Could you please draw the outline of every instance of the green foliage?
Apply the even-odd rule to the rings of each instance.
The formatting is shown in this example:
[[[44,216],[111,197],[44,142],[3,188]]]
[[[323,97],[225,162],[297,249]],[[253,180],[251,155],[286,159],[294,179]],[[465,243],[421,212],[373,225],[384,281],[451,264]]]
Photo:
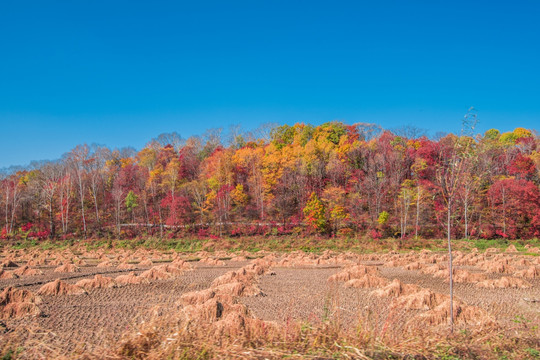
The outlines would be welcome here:
[[[491,140],[496,140],[498,139],[500,135],[500,131],[496,129],[490,129],[486,131],[484,135],[484,138]]]
[[[294,127],[287,125],[283,125],[272,129],[271,133],[271,137],[272,141],[277,148],[280,149],[287,145],[291,145],[294,139],[295,131]]]
[[[532,348],[529,348],[525,349],[525,352],[529,354],[531,357],[536,358],[540,358],[540,351],[536,349]]]
[[[137,200],[138,202],[138,196],[132,191],[130,191],[127,195],[125,199],[125,205],[128,211],[128,212],[132,212],[138,205]]]
[[[502,144],[507,145],[511,145],[515,144],[517,140],[523,138],[532,136],[532,132],[528,130],[523,128],[517,128],[511,132],[507,132],[501,135],[499,140]]]
[[[346,129],[343,123],[337,122],[330,122],[323,124],[316,128],[314,136],[319,137],[322,135],[329,141],[335,144],[339,144],[340,138],[346,134]]]
[[[384,225],[388,222],[389,218],[389,213],[385,211],[382,211],[379,215],[378,220],[377,220],[380,225]]]

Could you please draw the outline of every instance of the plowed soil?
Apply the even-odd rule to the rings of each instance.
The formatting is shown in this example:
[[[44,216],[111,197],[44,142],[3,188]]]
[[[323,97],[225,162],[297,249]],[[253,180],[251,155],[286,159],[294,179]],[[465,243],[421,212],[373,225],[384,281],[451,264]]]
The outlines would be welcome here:
[[[128,285],[119,287],[90,290],[87,295],[42,296],[43,301],[39,306],[44,315],[5,320],[4,329],[0,325],[0,347],[10,342],[13,348],[23,348],[22,358],[41,358],[41,354],[31,350],[44,347],[50,350],[47,356],[67,354],[72,355],[114,348],[124,334],[137,333],[141,323],[149,321],[156,311],[163,313],[179,311],[178,299],[186,292],[208,289],[215,278],[246,265],[250,261],[225,261],[225,265],[210,265],[203,263],[192,262],[193,269],[167,280],[154,280],[147,284]],[[328,278],[352,264],[361,264],[375,270],[377,275],[390,281],[398,279],[404,284],[414,284],[439,294],[448,294],[448,282],[432,275],[424,274],[419,270],[405,270],[404,266],[390,266],[387,257],[368,261],[355,255],[347,255],[348,259],[339,258],[335,255],[317,258],[311,254],[303,258],[304,265],[295,264],[288,268],[277,265],[286,255],[274,257],[270,270],[255,280],[262,293],[255,296],[243,296],[236,299],[247,306],[251,315],[257,318],[284,324],[288,322],[317,323],[329,321],[351,330],[358,326],[370,326],[382,331],[390,327],[397,335],[409,320],[421,311],[391,307],[392,298],[375,296],[371,294],[376,288],[347,288],[344,282],[329,282]],[[518,318],[530,322],[531,326],[540,325],[540,278],[526,279],[531,288],[481,289],[474,283],[454,283],[454,297],[467,305],[481,308],[503,326],[510,326]],[[137,275],[151,267],[137,265],[135,270],[119,270],[115,267],[97,268],[97,261],[89,261],[90,265],[81,265],[80,272],[68,273],[54,273],[55,266],[35,266],[45,274],[11,279],[0,279],[0,290],[11,286],[35,292],[44,284],[57,279],[73,284],[82,279],[92,278],[97,274],[114,278],[119,275],[134,271]],[[456,268],[481,273],[487,278],[493,279],[512,275],[488,273],[475,266],[456,266]],[[409,254],[405,263],[412,263],[416,254]],[[535,261],[538,267],[535,257],[529,257],[527,261]],[[170,262],[169,257],[161,262]],[[35,347],[38,342],[41,347]]]
[[[224,266],[196,266],[193,271],[187,271],[182,275],[173,279],[153,281],[148,284],[128,285],[116,288],[90,290],[88,295],[73,295],[43,296],[43,302],[40,306],[45,315],[41,317],[28,317],[6,321],[7,328],[13,331],[17,330],[18,342],[26,343],[30,347],[35,340],[46,344],[62,353],[69,353],[91,351],[101,348],[107,349],[117,343],[123,333],[137,331],[137,326],[151,317],[154,309],[158,307],[164,311],[177,311],[176,303],[183,293],[208,288],[215,278],[243,264],[231,263]],[[83,278],[91,278],[96,274],[114,277],[126,272],[111,268],[84,267],[80,273],[53,273],[52,269],[40,268],[46,273],[43,275],[16,279],[0,280],[0,289],[10,286],[36,291],[44,283],[60,278],[70,283],[74,283]],[[6,332],[4,341],[9,341],[10,333]],[[134,271],[138,274],[146,269],[142,268]]]

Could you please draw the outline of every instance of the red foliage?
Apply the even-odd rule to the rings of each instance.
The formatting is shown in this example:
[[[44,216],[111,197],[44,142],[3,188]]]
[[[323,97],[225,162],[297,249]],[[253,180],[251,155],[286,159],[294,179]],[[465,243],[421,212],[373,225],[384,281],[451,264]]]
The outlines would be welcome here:
[[[191,212],[191,206],[188,198],[181,196],[177,196],[173,197],[169,192],[168,194],[161,202],[161,206],[166,209],[168,209],[168,215],[165,222],[168,225],[173,226],[177,226],[187,222],[189,215]]]
[[[489,189],[488,194],[491,199],[493,208],[493,221],[497,228],[500,236],[506,235],[513,239],[520,237],[525,238],[529,238],[540,232],[540,192],[537,186],[530,181],[522,179],[514,179],[510,178],[497,181]],[[505,226],[507,231],[502,231]]]
[[[508,167],[509,174],[514,175],[519,178],[529,180],[533,177],[536,172],[536,167],[534,161],[530,157],[522,155],[520,152],[516,157],[511,163]]]

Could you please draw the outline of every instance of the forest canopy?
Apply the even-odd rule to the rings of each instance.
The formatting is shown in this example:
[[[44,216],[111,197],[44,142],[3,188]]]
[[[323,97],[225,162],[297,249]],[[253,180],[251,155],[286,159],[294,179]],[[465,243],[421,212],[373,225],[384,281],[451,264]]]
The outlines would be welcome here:
[[[264,234],[281,234],[345,236],[442,238],[446,236],[448,220],[452,238],[530,238],[540,236],[540,165],[539,138],[532,130],[520,128],[504,133],[492,128],[482,135],[450,134],[431,140],[417,131],[388,131],[375,124],[345,124],[341,122],[330,122],[317,126],[306,124],[285,125],[264,129],[256,135],[234,130],[225,145],[219,130],[208,131],[205,136],[183,139],[176,133],[164,134],[151,141],[140,151],[113,150],[102,146],[79,145],[56,161],[42,162],[30,168],[3,173],[0,179],[0,222],[2,239],[33,238],[131,237],[149,235],[174,237],[189,234],[200,236],[216,235],[241,236]]]

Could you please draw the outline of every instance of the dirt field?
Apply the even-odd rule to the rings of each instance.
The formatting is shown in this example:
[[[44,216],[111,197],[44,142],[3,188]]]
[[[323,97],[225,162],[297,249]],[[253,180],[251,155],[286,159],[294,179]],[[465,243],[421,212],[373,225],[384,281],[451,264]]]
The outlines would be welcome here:
[[[411,322],[426,321],[435,326],[447,325],[442,309],[449,289],[444,277],[448,272],[445,254],[423,253],[364,255],[327,253],[315,256],[302,253],[282,254],[256,254],[265,261],[259,270],[249,273],[254,261],[227,254],[187,254],[119,252],[102,252],[46,254],[5,251],[0,262],[13,267],[4,267],[0,284],[0,292],[12,287],[39,294],[44,285],[58,279],[72,285],[83,279],[92,279],[98,274],[112,279],[131,273],[141,280],[148,270],[157,268],[169,273],[165,279],[150,276],[144,283],[122,285],[114,282],[114,287],[86,288],[86,293],[78,295],[39,295],[40,300],[35,302],[41,314],[8,313],[8,298],[3,304],[1,348],[6,349],[20,348],[20,358],[35,358],[100,352],[113,350],[125,335],[137,333],[141,323],[150,321],[153,317],[179,313],[188,306],[183,294],[203,294],[208,289],[221,289],[219,285],[242,282],[247,290],[233,290],[234,303],[244,304],[250,317],[282,326],[290,322],[316,324],[330,321],[352,331],[359,326],[369,326],[380,329],[390,326],[396,333],[405,329]],[[510,328],[517,320],[530,322],[531,326],[540,325],[540,257],[491,252],[484,254],[456,254],[455,271],[465,278],[454,284],[455,298],[462,305],[456,312],[456,325],[461,327],[478,326],[491,322]],[[30,269],[40,270],[43,274],[12,276],[30,260]],[[55,272],[60,263],[78,262],[75,272]],[[121,270],[116,267],[119,263],[129,264],[132,269]],[[376,290],[399,289],[390,296]],[[165,271],[167,265],[178,267]],[[237,275],[245,269],[248,275]],[[378,282],[374,287],[368,280]],[[198,305],[195,300],[188,303]],[[410,288],[406,284],[417,285]]]

